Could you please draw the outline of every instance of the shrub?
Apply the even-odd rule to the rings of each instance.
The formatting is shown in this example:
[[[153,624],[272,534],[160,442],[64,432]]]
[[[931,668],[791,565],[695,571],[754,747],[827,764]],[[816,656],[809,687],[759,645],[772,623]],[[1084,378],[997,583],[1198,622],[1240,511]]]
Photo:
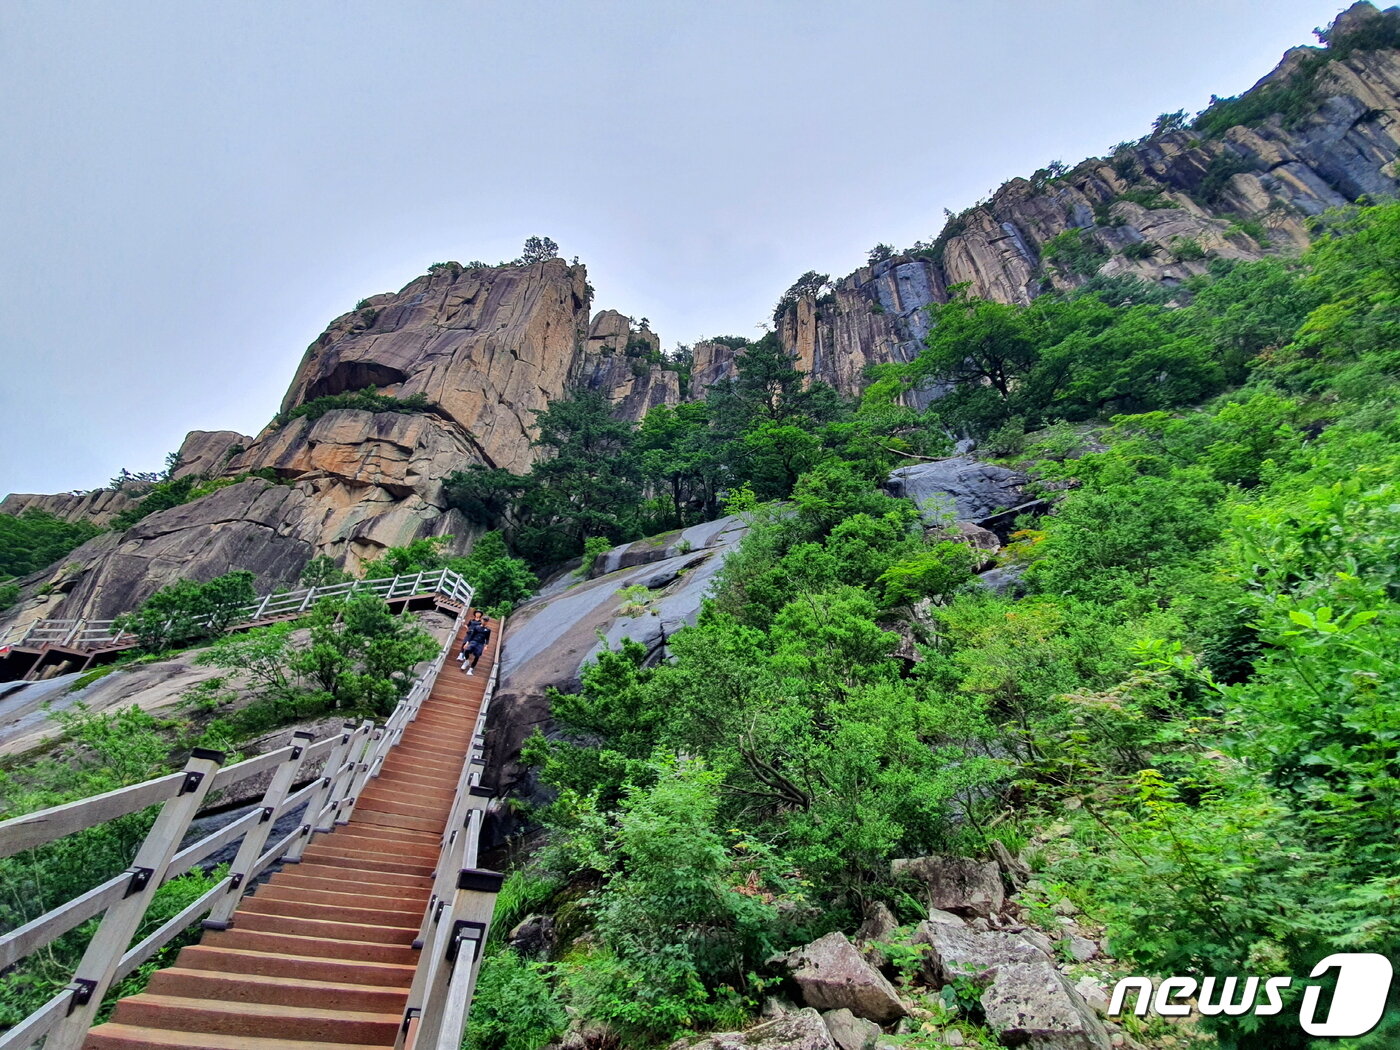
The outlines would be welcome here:
[[[1205,250],[1195,238],[1177,237],[1171,243],[1171,249],[1179,261],[1198,261],[1204,259],[1207,254]]]
[[[1064,231],[1052,238],[1045,244],[1042,254],[1043,262],[1063,274],[1089,276],[1095,273],[1108,256],[1108,252],[1081,229],[1073,228]]]
[[[67,522],[48,512],[33,507],[19,515],[0,514],[0,579],[10,576],[23,576],[51,565],[70,551],[104,530],[86,521]]]
[[[1141,241],[1127,244],[1120,250],[1120,254],[1127,259],[1140,260],[1151,258],[1154,253],[1154,247],[1150,242]]]
[[[338,566],[334,560],[327,555],[321,554],[311,559],[300,574],[299,581],[304,587],[313,588],[329,586],[349,581],[354,578]]]
[[[203,583],[190,580],[179,580],[155,592],[135,612],[116,618],[115,629],[135,633],[141,647],[150,653],[218,636],[236,619],[241,609],[255,602],[254,573],[244,570],[237,570]]]
[[[331,411],[339,409],[349,409],[373,412],[421,413],[431,411],[433,407],[424,394],[415,394],[402,398],[378,394],[373,386],[369,386],[357,391],[318,397],[278,416],[274,423],[282,425],[296,418],[306,418],[312,422]]]
[[[594,536],[586,538],[584,545],[583,561],[576,571],[576,575],[582,578],[587,578],[592,571],[598,557],[612,548],[613,544],[606,536]]]

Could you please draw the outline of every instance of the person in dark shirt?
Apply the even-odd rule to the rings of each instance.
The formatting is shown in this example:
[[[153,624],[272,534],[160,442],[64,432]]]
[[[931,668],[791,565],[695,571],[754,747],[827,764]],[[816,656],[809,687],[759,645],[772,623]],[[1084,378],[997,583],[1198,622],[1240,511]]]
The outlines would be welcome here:
[[[473,675],[475,667],[491,635],[491,628],[479,609],[474,611],[468,623],[464,640],[460,655],[460,663],[466,674]]]

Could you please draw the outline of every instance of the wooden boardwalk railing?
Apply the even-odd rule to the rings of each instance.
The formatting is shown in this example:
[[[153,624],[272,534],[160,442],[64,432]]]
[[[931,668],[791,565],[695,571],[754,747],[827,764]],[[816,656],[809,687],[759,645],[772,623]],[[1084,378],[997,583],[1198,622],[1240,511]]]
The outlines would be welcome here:
[[[470,602],[471,588],[461,576],[452,570],[444,569],[379,579],[360,580],[266,595],[236,611],[226,625],[229,629],[299,615],[323,598],[348,594],[374,593],[391,601],[431,592],[442,595],[465,606]],[[135,636],[116,628],[116,619],[43,619],[33,622],[20,636],[8,640],[7,644],[28,648],[52,645],[80,651],[111,649],[135,644]],[[197,620],[191,626],[205,627],[209,620]]]
[[[0,823],[0,856],[7,856],[163,801],[161,811],[129,870],[0,939],[0,967],[12,964],[98,913],[104,916],[70,985],[23,1022],[0,1035],[0,1050],[28,1048],[43,1038],[44,1050],[179,1048],[194,1050],[302,1050],[375,1046],[425,1050],[457,1050],[501,875],[475,868],[478,835],[489,793],[480,787],[482,731],[494,685],[501,632],[497,629],[474,677],[447,662],[465,626],[460,618],[453,638],[382,727],[362,722],[324,740],[298,739],[289,747],[222,769],[219,753],[196,751],[183,771],[114,792]],[[239,849],[226,878],[137,945],[128,947],[158,886],[236,842]],[[272,771],[261,806],[178,853],[175,849],[207,794]],[[119,1001],[109,1022],[88,1030],[108,989],[202,917],[207,931],[200,944],[182,950],[175,965],[154,975],[146,991]],[[297,827],[271,846],[266,843],[277,818],[306,807]],[[300,769],[323,758],[322,775],[293,793]],[[278,862],[283,868],[247,897],[259,875]]]

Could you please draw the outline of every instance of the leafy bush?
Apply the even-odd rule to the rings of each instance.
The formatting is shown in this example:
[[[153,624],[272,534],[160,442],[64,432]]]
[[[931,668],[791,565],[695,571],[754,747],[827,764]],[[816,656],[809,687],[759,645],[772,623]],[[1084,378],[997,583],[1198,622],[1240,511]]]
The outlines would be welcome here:
[[[1120,254],[1125,258],[1133,260],[1143,260],[1152,258],[1155,251],[1155,246],[1145,240],[1124,245],[1120,250]]]
[[[114,624],[115,629],[135,633],[141,647],[149,652],[157,652],[220,635],[234,622],[243,608],[255,602],[254,573],[244,570],[237,570],[204,583],[183,579],[162,588],[147,598],[135,612],[118,617]]]
[[[1063,274],[1086,276],[1094,274],[1108,257],[1108,252],[1081,229],[1073,228],[1061,232],[1049,240],[1042,249],[1042,261]]]
[[[316,588],[347,582],[354,578],[338,566],[334,560],[325,554],[321,554],[312,558],[302,570],[298,581],[305,587]]]
[[[279,426],[298,418],[304,418],[313,421],[333,410],[346,409],[373,412],[421,413],[433,411],[434,407],[424,394],[413,394],[403,398],[379,394],[372,385],[360,390],[315,398],[279,415],[274,422]]]
[[[220,729],[244,736],[333,710],[367,713],[377,717],[386,716],[411,685],[417,665],[437,654],[440,644],[417,624],[394,615],[385,601],[376,594],[353,594],[322,599],[299,622],[275,624],[220,638],[198,657],[198,663],[244,673],[254,686],[260,703],[226,721]],[[302,627],[309,628],[309,639],[295,642],[292,634]]]

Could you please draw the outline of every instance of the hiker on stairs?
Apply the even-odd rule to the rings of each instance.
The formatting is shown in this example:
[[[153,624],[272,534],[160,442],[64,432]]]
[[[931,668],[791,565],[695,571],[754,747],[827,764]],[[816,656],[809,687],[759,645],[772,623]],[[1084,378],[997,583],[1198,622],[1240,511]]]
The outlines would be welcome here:
[[[484,620],[481,609],[473,611],[472,617],[467,626],[463,645],[460,654],[459,663],[468,675],[473,675],[475,666],[490,638],[491,630],[488,622]]]

